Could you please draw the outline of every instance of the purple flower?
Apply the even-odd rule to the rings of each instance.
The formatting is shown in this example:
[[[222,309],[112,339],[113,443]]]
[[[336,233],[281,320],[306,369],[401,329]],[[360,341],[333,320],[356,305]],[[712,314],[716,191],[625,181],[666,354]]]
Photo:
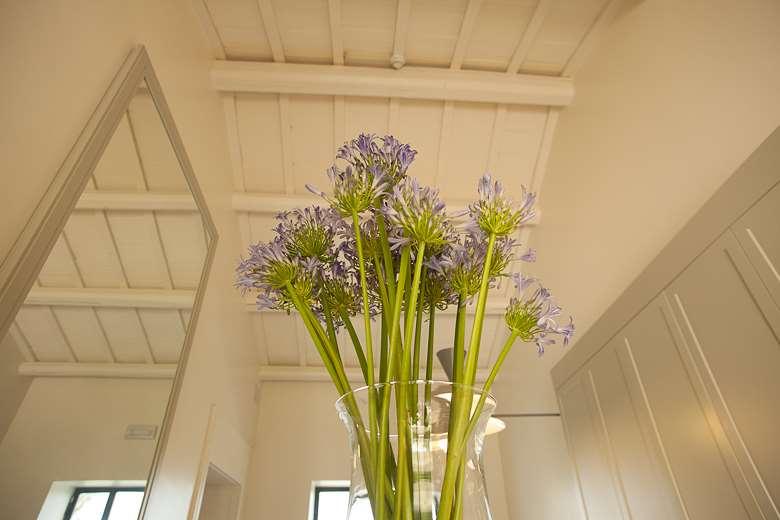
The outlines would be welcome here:
[[[504,196],[503,185],[498,181],[493,181],[489,174],[485,174],[478,183],[478,191],[481,198],[469,206],[469,213],[473,221],[472,225],[478,227],[486,234],[494,234],[498,236],[505,236],[511,234],[517,227],[526,223],[535,217],[535,211],[533,207],[536,195],[528,192],[523,186],[519,207],[512,200]]]
[[[533,248],[528,248],[528,250],[522,255],[518,258],[522,261],[531,263],[536,262],[537,258],[536,250],[532,249]]]
[[[400,237],[411,241],[417,244],[425,244],[434,248],[440,247],[447,243],[453,233],[453,229],[446,211],[446,207],[439,197],[438,190],[428,187],[421,187],[415,179],[406,178],[395,186],[391,195],[385,200],[381,210],[388,222],[399,230]]]
[[[539,284],[535,290],[529,292],[530,286],[538,282],[521,274],[513,275],[519,295],[512,298],[506,311],[505,320],[510,330],[518,336],[523,341],[536,343],[538,351],[540,355],[544,352],[546,347],[555,343],[554,335],[562,336],[564,345],[568,344],[574,333],[574,324],[572,318],[565,326],[558,326],[557,320],[561,313],[561,308],[555,304],[548,290]]]

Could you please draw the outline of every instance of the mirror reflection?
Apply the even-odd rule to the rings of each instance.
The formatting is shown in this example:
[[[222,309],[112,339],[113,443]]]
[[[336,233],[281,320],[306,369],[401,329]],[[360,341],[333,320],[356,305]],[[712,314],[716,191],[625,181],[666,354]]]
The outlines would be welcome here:
[[[0,501],[4,518],[74,519],[87,520],[137,518],[168,401],[209,247],[209,235],[145,81],[136,91],[86,187],[0,347]]]

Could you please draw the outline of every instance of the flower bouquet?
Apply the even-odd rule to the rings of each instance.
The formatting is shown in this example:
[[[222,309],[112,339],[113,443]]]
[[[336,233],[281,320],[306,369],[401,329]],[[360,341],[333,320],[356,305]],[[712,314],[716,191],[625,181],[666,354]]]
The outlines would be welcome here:
[[[505,194],[501,184],[485,174],[478,183],[479,199],[460,212],[449,214],[436,189],[422,186],[406,174],[417,152],[394,138],[362,134],[337,150],[336,163],[328,169],[331,194],[306,186],[328,204],[280,213],[273,241],[252,245],[237,269],[237,287],[256,293],[259,308],[298,312],[340,396],[338,406],[351,434],[355,453],[349,519],[435,519],[490,518],[486,498],[474,500],[472,494],[484,494],[480,455],[484,425],[495,404],[488,392],[515,341],[534,342],[540,354],[559,336],[565,345],[575,331],[572,320],[559,325],[560,309],[536,279],[508,271],[512,260],[535,261],[532,249],[517,255],[516,231],[534,218],[535,195],[523,189],[516,204]],[[482,388],[475,388],[488,292],[504,277],[513,279],[518,292],[507,305],[505,319],[509,334]],[[456,310],[451,375],[448,386],[432,381],[436,314],[451,306]],[[361,368],[366,387],[354,392],[344,370],[339,334],[344,328]],[[467,336],[467,308],[473,305],[473,323]],[[428,326],[423,353],[424,320]],[[379,335],[372,328],[372,321],[378,321]],[[363,323],[357,326],[352,321],[359,316]]]

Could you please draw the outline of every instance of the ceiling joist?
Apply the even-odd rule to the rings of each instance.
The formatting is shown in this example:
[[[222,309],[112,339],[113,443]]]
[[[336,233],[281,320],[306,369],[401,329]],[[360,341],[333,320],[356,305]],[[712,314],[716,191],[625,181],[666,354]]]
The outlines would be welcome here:
[[[195,299],[196,290],[169,289],[132,289],[126,288],[120,289],[98,288],[49,288],[35,287],[30,290],[24,304],[38,306],[44,305],[65,306],[138,308],[173,309],[191,309]]]
[[[157,210],[194,212],[198,209],[192,195],[188,193],[179,193],[124,192],[90,191],[85,191],[76,203],[75,210],[92,210],[153,211]]]
[[[515,74],[519,71],[539,33],[552,4],[552,0],[540,0],[537,5],[530,21],[527,26],[519,43],[514,52],[506,72],[510,74]]]
[[[72,362],[24,362],[19,365],[18,371],[19,375],[35,377],[87,377],[110,378],[155,379],[173,379],[176,371],[177,364],[147,364],[125,363],[94,363]]]
[[[420,67],[405,67],[399,70],[363,67],[256,62],[214,61],[211,72],[213,85],[218,91],[318,95],[351,96],[415,99],[552,106],[565,106],[571,103],[574,95],[573,81],[568,78],[467,70],[454,70]]]

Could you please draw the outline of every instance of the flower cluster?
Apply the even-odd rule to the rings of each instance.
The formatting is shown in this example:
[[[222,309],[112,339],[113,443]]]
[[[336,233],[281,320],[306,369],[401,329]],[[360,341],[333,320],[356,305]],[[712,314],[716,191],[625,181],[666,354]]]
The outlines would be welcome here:
[[[519,206],[515,204],[512,200],[504,196],[502,184],[498,181],[493,181],[490,175],[486,174],[480,180],[478,188],[480,199],[469,206],[468,211],[474,225],[478,226],[484,233],[499,236],[508,236],[521,225],[526,223],[535,217],[535,211],[533,207],[536,195],[528,192],[523,185]]]
[[[552,299],[548,290],[537,283],[537,280],[517,273],[514,278],[519,295],[511,299],[505,317],[506,322],[511,331],[516,334],[523,341],[536,343],[539,354],[544,353],[545,347],[555,343],[551,335],[560,335],[563,340],[563,345],[567,345],[574,333],[575,328],[571,317],[566,325],[558,326],[557,320],[561,314],[561,309]],[[529,290],[533,285],[537,285],[534,290]]]
[[[390,178],[393,185],[404,178],[409,167],[418,153],[407,144],[400,143],[395,137],[389,135],[380,138],[372,134],[360,134],[359,136],[343,145],[337,152],[337,158],[343,160],[357,170],[369,171],[373,169],[381,171]]]
[[[415,179],[406,178],[395,186],[392,193],[385,201],[382,207],[382,211],[389,224],[396,227],[400,233],[400,240],[395,243],[396,247],[405,243],[425,244],[433,249],[439,249],[451,240],[454,230],[446,213],[446,207],[439,197],[438,190],[428,187],[421,187]]]

